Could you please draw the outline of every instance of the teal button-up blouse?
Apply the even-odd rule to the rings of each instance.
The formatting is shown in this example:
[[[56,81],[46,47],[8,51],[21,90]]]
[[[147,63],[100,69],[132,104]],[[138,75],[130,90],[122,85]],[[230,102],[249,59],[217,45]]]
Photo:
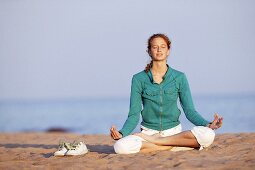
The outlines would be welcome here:
[[[141,125],[148,128],[156,130],[161,131],[172,128],[180,124],[179,117],[181,112],[177,106],[177,101],[179,97],[180,102],[187,119],[197,126],[205,126],[211,122],[204,119],[195,109],[193,103],[189,86],[187,79],[184,73],[178,71],[169,67],[164,77],[162,82],[158,84],[153,81],[153,77],[151,71],[147,73],[143,71],[134,75],[132,79],[131,91],[130,102],[130,107],[128,117],[120,131],[124,137],[132,133],[135,128],[139,122],[140,114],[142,115],[142,120]]]

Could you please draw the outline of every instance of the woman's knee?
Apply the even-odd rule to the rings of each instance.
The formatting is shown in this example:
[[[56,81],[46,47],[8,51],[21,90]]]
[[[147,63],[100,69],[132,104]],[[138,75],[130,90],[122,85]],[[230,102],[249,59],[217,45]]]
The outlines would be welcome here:
[[[119,140],[115,143],[113,147],[114,147],[114,149],[115,153],[120,154],[127,154],[128,153],[128,149],[126,145],[125,146],[125,141],[124,143],[121,139]]]
[[[131,135],[129,136],[128,136],[118,140],[114,145],[113,148],[114,146],[114,151],[118,154],[125,154],[138,153],[140,151],[142,144],[142,139],[140,137],[132,135]]]
[[[209,147],[213,142],[215,138],[215,134],[214,130],[213,130],[210,128],[201,126],[197,126],[195,127],[191,130],[191,131],[196,138],[201,147]]]

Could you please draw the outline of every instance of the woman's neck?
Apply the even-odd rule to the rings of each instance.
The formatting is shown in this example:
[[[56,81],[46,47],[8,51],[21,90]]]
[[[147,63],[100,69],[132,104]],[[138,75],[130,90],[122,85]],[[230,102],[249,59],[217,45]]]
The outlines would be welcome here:
[[[153,61],[152,70],[153,74],[163,74],[163,76],[166,72],[168,68],[166,62],[167,61]]]

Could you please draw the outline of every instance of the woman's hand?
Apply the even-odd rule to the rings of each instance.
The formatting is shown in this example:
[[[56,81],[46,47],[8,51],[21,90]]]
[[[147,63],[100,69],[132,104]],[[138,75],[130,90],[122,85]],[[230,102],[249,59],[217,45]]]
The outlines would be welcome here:
[[[216,115],[215,113],[213,122],[207,125],[207,127],[211,128],[211,129],[215,130],[221,127],[222,126],[223,118],[224,117],[220,117],[217,113]]]
[[[111,136],[114,140],[118,140],[118,139],[122,138],[122,134],[118,131],[114,125],[113,125],[110,130]]]

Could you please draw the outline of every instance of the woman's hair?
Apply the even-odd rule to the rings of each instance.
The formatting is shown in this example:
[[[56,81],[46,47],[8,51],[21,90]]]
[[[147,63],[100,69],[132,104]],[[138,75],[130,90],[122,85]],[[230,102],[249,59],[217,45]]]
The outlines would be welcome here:
[[[166,42],[168,49],[170,49],[171,43],[171,42],[168,37],[164,34],[158,33],[159,34],[154,34],[148,39],[147,44],[147,51],[150,56],[151,56],[150,54],[151,46],[151,42],[154,41],[152,40],[156,38],[160,38],[164,39],[165,43]],[[153,61],[151,60],[152,61],[148,64],[147,65],[145,69],[146,74],[152,67],[152,65]]]

